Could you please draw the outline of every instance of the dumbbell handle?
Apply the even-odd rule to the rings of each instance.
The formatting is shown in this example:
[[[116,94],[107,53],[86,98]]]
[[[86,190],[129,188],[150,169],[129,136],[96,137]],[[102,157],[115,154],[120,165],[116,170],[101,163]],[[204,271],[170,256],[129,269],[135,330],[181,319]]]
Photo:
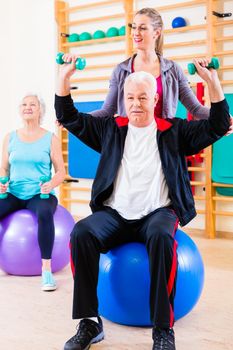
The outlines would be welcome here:
[[[42,176],[41,175],[40,180],[42,184],[46,182],[50,181],[50,177],[48,176]],[[41,199],[47,199],[49,198],[49,194],[45,194],[41,193],[40,196]]]
[[[213,57],[207,67],[209,70],[209,68],[218,69],[220,65],[219,61],[217,57]],[[197,70],[195,65],[193,63],[189,63],[187,67],[188,69],[189,74],[191,75],[195,74]]]
[[[9,181],[9,178],[6,176],[2,176],[4,177],[0,177],[0,183],[5,184]],[[8,194],[6,193],[0,193],[0,199],[4,199],[7,198]]]
[[[76,61],[76,69],[81,70],[83,70],[84,69],[86,65],[86,61],[85,58],[78,58]],[[65,63],[62,57],[63,57],[64,53],[60,52],[59,52],[56,57],[56,60],[57,64],[63,64]]]

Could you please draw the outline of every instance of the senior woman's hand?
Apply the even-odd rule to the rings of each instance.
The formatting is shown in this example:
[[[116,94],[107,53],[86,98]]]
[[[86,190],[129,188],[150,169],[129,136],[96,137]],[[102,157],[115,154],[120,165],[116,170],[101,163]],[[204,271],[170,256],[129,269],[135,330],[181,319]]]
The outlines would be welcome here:
[[[53,189],[51,181],[47,181],[49,182],[46,182],[40,185],[41,187],[41,193],[44,194],[49,194]]]
[[[8,182],[4,184],[0,183],[0,193],[6,193],[9,183],[10,182]]]

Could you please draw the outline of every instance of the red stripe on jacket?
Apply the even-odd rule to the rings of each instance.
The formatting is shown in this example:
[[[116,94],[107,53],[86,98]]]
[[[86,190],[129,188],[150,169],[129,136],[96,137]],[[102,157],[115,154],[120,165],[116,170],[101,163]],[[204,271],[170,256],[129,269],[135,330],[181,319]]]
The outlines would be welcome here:
[[[164,131],[168,129],[172,126],[172,123],[171,123],[167,120],[160,118],[155,117],[155,122],[156,120],[157,127],[159,131]],[[129,121],[128,117],[117,116],[115,119],[116,123],[117,123],[118,127],[123,127],[128,125]]]

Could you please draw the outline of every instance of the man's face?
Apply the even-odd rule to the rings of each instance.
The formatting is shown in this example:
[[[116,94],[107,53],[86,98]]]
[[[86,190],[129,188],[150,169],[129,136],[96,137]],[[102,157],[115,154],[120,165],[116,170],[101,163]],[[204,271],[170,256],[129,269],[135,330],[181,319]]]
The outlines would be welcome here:
[[[147,126],[151,123],[154,118],[154,108],[158,100],[158,95],[152,89],[151,85],[148,81],[142,82],[129,81],[125,86],[124,91],[124,99],[126,112],[128,117],[131,124],[137,127],[143,127]]]

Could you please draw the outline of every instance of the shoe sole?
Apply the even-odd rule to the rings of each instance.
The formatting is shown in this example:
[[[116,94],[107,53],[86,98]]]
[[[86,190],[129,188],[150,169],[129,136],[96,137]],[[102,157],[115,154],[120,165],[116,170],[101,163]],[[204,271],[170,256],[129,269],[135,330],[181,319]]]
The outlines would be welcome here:
[[[104,338],[104,332],[101,332],[98,336],[92,339],[91,342],[82,350],[89,350],[92,344],[97,343],[103,340]],[[67,349],[65,344],[64,350],[65,350]]]
[[[104,338],[104,332],[101,332],[97,337],[93,338],[88,346],[84,349],[82,350],[88,350],[91,346],[92,344],[97,343],[103,340]]]
[[[55,286],[44,286],[40,288],[42,289],[40,290],[45,291],[54,291],[58,288]]]

